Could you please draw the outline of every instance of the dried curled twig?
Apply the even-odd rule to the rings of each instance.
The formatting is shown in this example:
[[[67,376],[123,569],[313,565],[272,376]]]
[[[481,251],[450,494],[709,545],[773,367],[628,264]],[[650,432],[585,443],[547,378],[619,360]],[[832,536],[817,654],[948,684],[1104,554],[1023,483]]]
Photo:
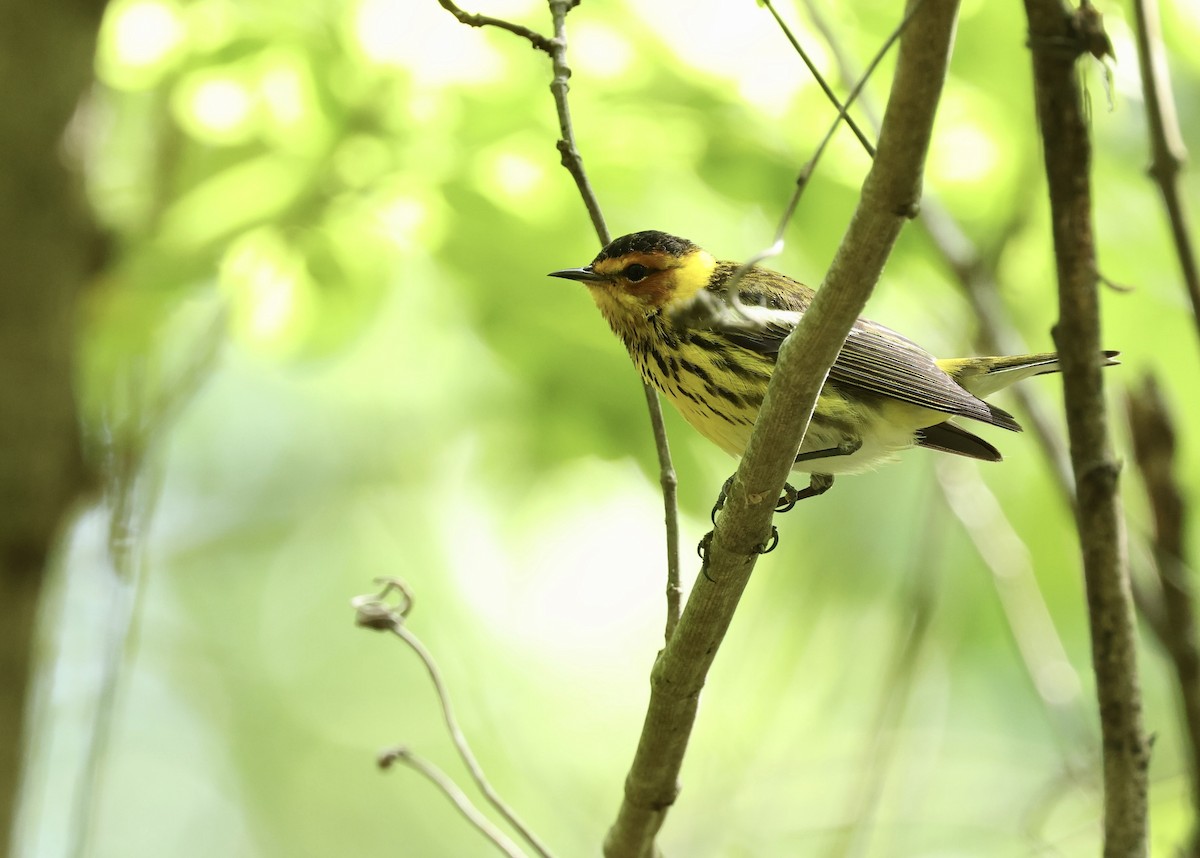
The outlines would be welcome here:
[[[412,592],[404,582],[395,577],[378,580],[384,587],[379,593],[356,597],[351,602],[356,611],[356,624],[366,628],[390,632],[405,643],[420,659],[428,672],[439,699],[446,728],[455,747],[477,786],[492,807],[511,825],[541,858],[551,858],[550,852],[499,795],[488,781],[461,728],[451,703],[447,687],[433,656],[420,640],[404,623],[414,604]],[[412,764],[437,784],[463,810],[459,797],[469,805],[469,800],[459,792],[452,793],[426,768]],[[469,819],[479,828],[473,815],[467,814]],[[411,764],[411,754],[405,753],[405,757]],[[380,760],[393,758],[385,756]]]

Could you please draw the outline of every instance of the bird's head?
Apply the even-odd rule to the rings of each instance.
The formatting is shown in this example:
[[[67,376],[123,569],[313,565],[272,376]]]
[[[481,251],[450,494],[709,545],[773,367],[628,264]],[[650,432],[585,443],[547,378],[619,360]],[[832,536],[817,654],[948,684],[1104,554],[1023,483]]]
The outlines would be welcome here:
[[[551,276],[579,281],[586,285],[600,309],[619,333],[645,324],[646,319],[664,309],[668,311],[687,302],[707,285],[717,262],[711,255],[690,241],[659,231],[642,231],[614,239],[587,267],[551,272]]]

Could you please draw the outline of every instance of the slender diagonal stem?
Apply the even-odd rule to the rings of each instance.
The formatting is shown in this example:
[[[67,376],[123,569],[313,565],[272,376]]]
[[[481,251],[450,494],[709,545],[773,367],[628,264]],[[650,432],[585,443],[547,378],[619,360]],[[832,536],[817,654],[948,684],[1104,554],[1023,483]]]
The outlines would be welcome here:
[[[847,111],[856,100],[884,57],[901,36],[921,7],[921,0],[909,4],[903,18],[874,56],[848,95],[844,104],[839,107],[838,115],[822,139],[813,155],[797,177],[795,190],[777,227],[775,238],[777,244],[782,242],[787,227],[798,205],[804,190],[821,157],[835,133],[840,122],[848,119]]]
[[[551,88],[556,106],[561,136],[557,145],[562,163],[574,180],[601,245],[607,245],[612,239],[594,191],[590,184],[576,142],[568,98],[570,71],[567,61],[566,15],[576,4],[570,0],[549,0],[555,34],[550,53],[553,66],[553,77]],[[665,638],[669,639],[679,618],[681,596],[677,482],[658,393],[648,383],[643,388],[648,410],[659,466],[660,484],[663,496],[667,562]]]
[[[771,0],[760,0],[770,13],[818,85],[832,104],[844,116],[844,120],[869,156],[874,157],[875,149],[865,133],[853,118],[846,112],[847,108],[840,103],[837,97],[791,29],[775,8]]]
[[[407,766],[422,775],[442,792],[458,810],[460,814],[501,852],[509,858],[524,858],[525,854],[517,845],[487,819],[474,805],[453,780],[436,766],[405,747],[396,747],[380,754],[378,761],[380,767],[386,769],[398,763]]]
[[[960,522],[980,557],[992,573],[992,583],[1031,686],[1043,704],[1052,727],[1061,735],[1088,735],[1079,701],[1082,685],[1073,667],[1035,576],[1029,550],[984,482],[977,476],[960,476],[959,471],[943,465],[936,470],[945,505]]]
[[[844,103],[837,105],[838,113],[818,145],[812,156],[802,169],[797,177],[793,193],[778,224],[774,238],[773,253],[781,252],[786,229],[798,206],[808,182],[827,147],[841,122],[849,119],[847,112],[859,96],[883,58],[902,35],[921,7],[921,0],[908,4],[904,17],[881,46],[848,94]],[[769,250],[762,253],[757,261],[761,261],[771,254]],[[868,143],[863,141],[870,155],[874,157],[875,153]]]
[[[438,0],[439,4],[462,23],[474,27],[494,27],[505,30],[529,41],[534,48],[544,51],[551,58],[553,71],[551,86],[561,133],[557,145],[562,164],[572,176],[601,245],[607,245],[612,239],[597,198],[588,178],[576,142],[568,96],[571,71],[567,61],[566,16],[580,0],[548,0],[555,36],[549,39],[525,27],[490,16],[467,13],[450,0]],[[681,596],[677,482],[658,394],[649,384],[643,384],[659,468],[660,485],[663,496],[667,565],[665,637],[669,638],[678,620]]]
[[[436,690],[447,730],[459,755],[475,783],[490,805],[512,826],[538,855],[544,858],[552,858],[549,850],[493,788],[473,752],[459,723],[450,699],[448,689],[433,656],[416,635],[400,622],[396,622],[390,630],[414,651],[425,667]]]
[[[844,104],[838,104],[836,98],[832,100],[838,108],[838,113],[807,163],[802,168],[797,177],[793,191],[779,222],[771,244],[740,265],[728,279],[725,288],[725,301],[716,310],[711,299],[705,303],[704,311],[726,317],[720,320],[723,328],[736,329],[743,323],[738,288],[740,281],[749,270],[764,261],[783,252],[785,233],[816,167],[842,121],[849,120],[847,112],[861,92],[883,58],[901,36],[919,9],[923,0],[916,0],[907,7],[904,17],[877,52],[849,94]],[[720,310],[725,307],[731,308],[727,314]],[[869,149],[871,156],[875,154],[873,149]],[[827,94],[832,98],[832,93],[826,89]]]
[[[109,428],[106,498],[109,508],[108,554],[112,573],[111,600],[105,611],[107,625],[102,646],[102,674],[95,712],[85,741],[80,782],[71,814],[69,855],[81,858],[89,849],[118,707],[136,651],[140,601],[145,578],[145,535],[162,492],[162,475],[155,467],[156,455],[169,429],[211,375],[225,340],[226,314],[222,308],[197,344],[184,371],[169,382],[143,410],[135,410]],[[129,383],[139,385],[144,380],[139,378]],[[142,391],[132,392],[132,400]]]
[[[447,731],[456,750],[479,790],[488,802],[512,827],[541,858],[553,858],[549,851],[492,787],[474,754],[460,726],[450,698],[449,691],[436,660],[417,635],[407,629],[406,620],[414,605],[413,593],[406,583],[397,578],[384,578],[377,581],[383,586],[380,593],[357,597],[351,601],[356,613],[356,624],[364,628],[392,633],[415,653],[427,671],[438,697]],[[381,765],[390,762],[397,752],[393,751],[381,755]]]

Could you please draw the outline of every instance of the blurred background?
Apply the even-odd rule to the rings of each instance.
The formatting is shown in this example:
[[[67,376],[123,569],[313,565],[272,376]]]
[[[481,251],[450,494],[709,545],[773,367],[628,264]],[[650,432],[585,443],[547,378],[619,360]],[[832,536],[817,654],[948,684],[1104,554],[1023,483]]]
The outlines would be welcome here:
[[[94,214],[107,237],[102,271],[82,298],[77,377],[87,456],[101,487],[73,520],[44,601],[31,768],[21,814],[20,856],[170,856],[486,855],[491,847],[414,771],[376,769],[379,749],[405,743],[465,784],[422,664],[396,640],[355,628],[350,599],[400,575],[417,594],[409,625],[439,659],[464,727],[495,786],[561,856],[595,854],[616,810],[647,700],[649,671],[664,632],[665,551],[656,461],[638,376],[582,288],[544,275],[590,262],[599,245],[559,154],[548,58],[509,33],[463,27],[434,1],[116,0],[107,7],[96,58],[97,82],[72,125]],[[1037,436],[984,431],[1007,461],[987,466],[918,450],[781,518],[781,547],[761,562],[709,681],[663,845],[668,855],[991,856],[1097,854],[1101,818],[1098,737],[1083,590],[1072,514]],[[613,234],[655,227],[688,237],[723,258],[742,259],[768,245],[797,175],[835,115],[765,8],[746,4],[588,2],[569,15],[571,95],[578,144]],[[1123,355],[1107,374],[1136,570],[1144,571],[1150,515],[1130,454],[1122,392],[1157,376],[1180,428],[1178,473],[1193,498],[1199,483],[1197,335],[1154,184],[1128,8],[1102,6],[1117,57],[1109,83],[1099,62],[1082,62],[1095,138],[1096,222],[1103,275],[1126,289],[1104,289],[1105,344]],[[1015,349],[1050,350],[1058,301],[1023,16],[1018,6],[967,0],[925,185],[974,246]],[[905,230],[868,313],[947,357],[981,352],[981,322],[939,244],[917,223]],[[817,284],[845,227],[870,160],[844,129],[821,163],[772,266]],[[1154,735],[1151,795],[1155,854],[1170,855],[1192,826],[1176,693],[1168,665],[1146,632],[1142,660],[1147,730]],[[682,505],[684,579],[690,583],[713,497],[735,464],[668,412]],[[1200,8],[1182,2],[1162,10],[1184,137],[1200,147]],[[862,69],[897,21],[895,3],[823,4],[828,26],[854,69]],[[803,4],[779,8],[840,93],[850,88]],[[479,0],[469,8],[549,32],[549,14],[538,0]],[[1024,385],[1062,440],[1061,380],[1047,377]],[[884,103],[892,58],[867,87],[867,106]],[[1196,209],[1200,180],[1190,173],[1184,189]],[[1005,393],[996,402],[1029,416]]]

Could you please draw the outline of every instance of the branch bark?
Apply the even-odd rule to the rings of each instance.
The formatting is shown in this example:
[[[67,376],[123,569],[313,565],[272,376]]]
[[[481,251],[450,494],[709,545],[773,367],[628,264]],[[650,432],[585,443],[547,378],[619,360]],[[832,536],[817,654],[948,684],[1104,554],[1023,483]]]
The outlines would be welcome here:
[[[818,295],[794,333],[784,342],[756,427],[734,479],[707,554],[705,575],[699,576],[680,621],[651,672],[651,698],[620,809],[604,843],[606,857],[653,855],[654,841],[678,792],[677,779],[696,715],[700,691],[755,564],[760,546],[768,539],[774,507],[803,438],[821,386],[854,320],[860,315],[904,222],[917,213],[922,170],[949,56],[957,10],[957,0],[924,0],[903,37],[876,159],[865,182],[858,207]]]
[[[0,431],[0,689],[0,852],[10,845],[23,758],[24,718],[28,705],[37,605],[43,578],[61,523],[85,483],[72,382],[75,299],[94,267],[95,238],[74,171],[63,163],[62,138],[79,99],[92,79],[92,60],[103,2],[30,4],[14,0],[0,0],[0,189]]]
[[[1147,855],[1147,774],[1149,750],[1143,729],[1134,622],[1123,519],[1118,490],[1120,468],[1111,451],[1100,361],[1100,319],[1097,266],[1091,216],[1090,143],[1075,61],[1096,40],[1098,19],[1087,4],[1074,13],[1057,0],[1025,0],[1032,52],[1037,114],[1042,133],[1058,276],[1060,318],[1054,332],[1063,373],[1065,401],[1077,501],[1076,515],[1086,584],[1103,745],[1104,795],[1104,855],[1108,858],[1130,858]]]
[[[1152,161],[1148,172],[1159,187],[1167,213],[1186,290],[1192,306],[1194,321],[1200,335],[1200,271],[1190,233],[1188,213],[1180,190],[1178,177],[1187,155],[1177,119],[1164,47],[1157,0],[1134,0],[1137,50],[1152,151]]]
[[[1127,402],[1135,459],[1149,500],[1154,522],[1152,548],[1159,587],[1157,595],[1162,614],[1149,617],[1148,625],[1168,655],[1177,678],[1181,718],[1188,742],[1187,769],[1191,790],[1193,825],[1191,840],[1184,853],[1192,858],[1200,858],[1200,635],[1197,630],[1194,589],[1186,553],[1189,512],[1185,494],[1177,478],[1176,429],[1162,392],[1153,376],[1148,376],[1141,388],[1128,391]]]

